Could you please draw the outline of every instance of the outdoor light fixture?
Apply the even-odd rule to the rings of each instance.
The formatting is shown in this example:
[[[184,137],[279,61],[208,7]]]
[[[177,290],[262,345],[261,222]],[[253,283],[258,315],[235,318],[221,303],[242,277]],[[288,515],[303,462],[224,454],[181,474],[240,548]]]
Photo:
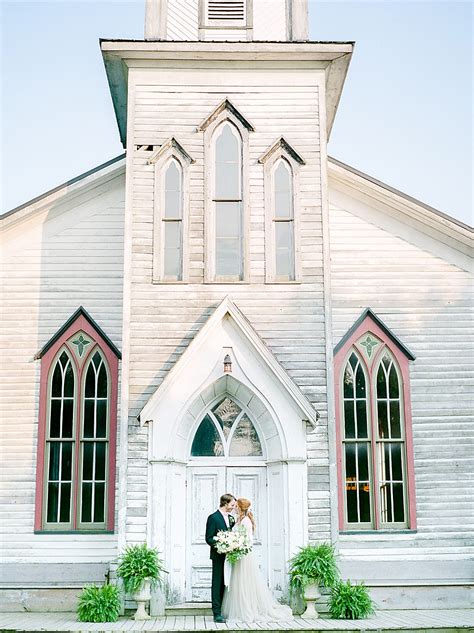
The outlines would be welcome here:
[[[229,354],[226,354],[225,358],[224,356],[224,373],[231,373],[232,371],[232,363],[231,358]]]

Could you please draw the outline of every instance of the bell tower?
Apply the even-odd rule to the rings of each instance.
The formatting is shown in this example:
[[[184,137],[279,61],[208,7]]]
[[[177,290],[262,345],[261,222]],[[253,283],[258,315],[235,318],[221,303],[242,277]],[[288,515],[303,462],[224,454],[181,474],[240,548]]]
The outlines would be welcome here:
[[[306,41],[308,37],[308,9],[307,0],[146,0],[145,40],[194,41]]]

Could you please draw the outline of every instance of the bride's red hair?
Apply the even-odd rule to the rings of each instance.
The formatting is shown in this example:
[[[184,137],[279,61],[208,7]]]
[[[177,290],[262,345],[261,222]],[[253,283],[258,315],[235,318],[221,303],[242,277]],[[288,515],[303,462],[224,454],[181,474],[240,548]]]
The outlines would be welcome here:
[[[253,514],[250,509],[251,503],[249,499],[243,498],[238,498],[236,502],[239,514],[239,522],[246,516],[249,518],[252,524],[255,533],[256,525],[255,520]]]

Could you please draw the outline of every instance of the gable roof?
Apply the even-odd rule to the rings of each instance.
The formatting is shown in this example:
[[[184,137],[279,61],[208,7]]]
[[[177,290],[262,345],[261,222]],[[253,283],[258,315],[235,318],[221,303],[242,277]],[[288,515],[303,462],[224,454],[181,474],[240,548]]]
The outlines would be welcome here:
[[[121,359],[121,352],[90,315],[81,305],[63,325],[48,341],[38,353],[34,357],[35,360],[41,359],[44,355],[54,344],[69,328],[80,316],[83,316],[93,328],[102,338],[107,344],[118,359]]]
[[[388,327],[370,308],[366,308],[360,316],[341,339],[334,348],[334,356],[343,347],[346,342],[358,328],[366,319],[371,319],[401,351],[409,360],[415,360],[415,356],[396,336]]]
[[[328,156],[328,174],[330,182],[335,188],[359,198],[382,206],[387,211],[393,210],[393,214],[396,219],[408,225],[414,226],[439,241],[447,244],[464,254],[472,257],[472,253],[474,229],[461,221],[430,206],[334,158]]]
[[[78,192],[78,191],[94,184],[98,184],[98,181],[105,178],[111,178],[116,176],[118,172],[123,171],[125,166],[125,153],[122,154],[83,173],[61,184],[26,202],[0,215],[0,222],[2,226],[9,225],[11,216],[15,216],[15,220],[26,217],[46,205],[51,201],[59,197]]]
[[[250,132],[255,132],[254,128],[250,122],[240,112],[230,101],[227,97],[211,112],[197,128],[198,131],[205,131],[209,126],[222,112],[227,111],[232,115]]]
[[[289,396],[297,405],[303,414],[307,417],[307,420],[314,428],[319,415],[313,405],[306,397],[288,374],[245,316],[227,295],[212,314],[168,373],[141,411],[139,417],[142,417],[158,398],[163,397],[169,387],[174,381],[176,376],[187,361],[187,359],[200,345],[207,335],[211,333],[215,325],[228,315],[262,362],[272,373]]]

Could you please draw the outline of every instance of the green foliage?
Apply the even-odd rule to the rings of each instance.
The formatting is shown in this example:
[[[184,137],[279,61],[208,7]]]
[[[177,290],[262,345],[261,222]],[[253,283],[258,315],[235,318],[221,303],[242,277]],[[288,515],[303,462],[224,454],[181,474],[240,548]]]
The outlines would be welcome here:
[[[375,612],[374,608],[374,604],[369,594],[369,590],[363,583],[359,584],[351,584],[350,579],[346,582],[340,581],[335,584],[331,591],[331,595],[329,605],[331,618],[342,619],[362,619]]]
[[[336,583],[339,577],[339,573],[336,561],[336,555],[333,546],[328,543],[323,543],[317,546],[309,545],[303,548],[289,561],[290,589],[293,591],[299,591],[303,592],[307,585],[317,582],[320,586],[331,587]]]
[[[121,607],[119,590],[117,586],[108,584],[109,585],[97,586],[93,585],[84,587],[79,597],[77,612],[79,621],[84,622],[102,623],[105,622],[117,622]]]
[[[163,561],[159,558],[159,554],[157,550],[153,548],[149,548],[146,544],[127,546],[119,559],[119,565],[116,573],[122,580],[126,592],[130,593],[134,593],[140,590],[145,580],[150,578],[152,585],[162,583],[162,574],[166,572],[163,567]]]

